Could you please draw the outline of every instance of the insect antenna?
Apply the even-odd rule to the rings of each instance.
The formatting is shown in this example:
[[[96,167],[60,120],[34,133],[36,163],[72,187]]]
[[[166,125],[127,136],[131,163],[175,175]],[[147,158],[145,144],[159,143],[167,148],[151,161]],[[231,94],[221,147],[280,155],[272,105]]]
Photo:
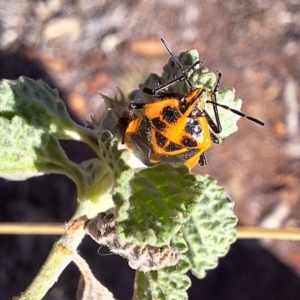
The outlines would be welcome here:
[[[168,43],[167,43],[165,39],[161,38],[161,40],[171,57],[175,64],[177,68],[181,71],[183,75],[179,77],[184,77],[188,82],[188,78],[190,75],[194,70],[196,66],[204,63],[200,60],[197,60],[187,71],[185,70],[184,69],[178,57],[174,55],[172,50]],[[192,85],[191,88],[192,90]]]
[[[172,50],[168,43],[167,43],[165,39],[161,38],[161,41],[164,45],[171,57],[177,68],[180,69],[183,75],[186,74],[185,70],[184,70],[182,65],[177,56],[174,55]]]
[[[174,55],[172,50],[170,46],[168,44],[165,39],[161,38],[161,40],[171,57],[176,66],[182,73],[182,75],[169,82],[166,84],[160,86],[153,90],[152,93],[155,97],[156,96],[160,95],[162,91],[167,89],[172,86],[173,86],[182,81],[186,81],[188,83],[190,90],[193,90],[193,87],[188,78],[194,71],[195,67],[200,64],[203,63],[201,60],[196,61],[187,71],[185,71],[182,65],[177,56]],[[149,89],[148,88],[144,88],[143,92],[149,93]]]
[[[266,125],[261,121],[258,119],[251,116],[247,115],[241,111],[231,108],[229,106],[222,104],[219,103],[214,101],[207,100],[206,103],[209,103],[215,106],[222,107],[222,108],[230,111],[242,117],[247,118],[247,119],[256,123],[262,126]]]

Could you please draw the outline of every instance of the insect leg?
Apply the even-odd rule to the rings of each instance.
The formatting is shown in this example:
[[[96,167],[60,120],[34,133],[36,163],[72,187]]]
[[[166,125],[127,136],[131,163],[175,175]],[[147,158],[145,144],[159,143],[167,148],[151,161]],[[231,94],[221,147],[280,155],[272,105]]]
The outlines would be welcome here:
[[[159,99],[168,98],[176,98],[180,99],[184,97],[184,95],[179,93],[174,93],[162,92],[155,94],[155,90],[149,89],[151,88],[144,87],[143,90],[144,93],[151,95]]]
[[[210,128],[211,129],[213,133],[217,134],[221,133],[219,132],[219,128],[218,126],[205,110],[203,110],[203,112],[206,118]],[[214,103],[213,101],[212,103]]]
[[[199,161],[200,166],[204,167],[205,166],[208,164],[207,158],[206,157],[204,153],[203,152],[200,156]]]
[[[216,105],[213,105],[213,108],[216,121],[216,128],[212,130],[216,133],[221,133],[222,129],[222,128],[219,116],[218,109]],[[219,88],[221,79],[222,77],[222,75],[219,71],[216,84],[212,93],[212,101],[207,101],[207,103],[217,103],[216,96],[216,94]]]
[[[129,110],[132,111],[130,110],[140,109],[145,108],[143,107],[147,104],[145,103],[130,103],[128,107]]]
[[[220,144],[220,138],[212,132],[210,132],[210,136],[213,143],[216,144]]]

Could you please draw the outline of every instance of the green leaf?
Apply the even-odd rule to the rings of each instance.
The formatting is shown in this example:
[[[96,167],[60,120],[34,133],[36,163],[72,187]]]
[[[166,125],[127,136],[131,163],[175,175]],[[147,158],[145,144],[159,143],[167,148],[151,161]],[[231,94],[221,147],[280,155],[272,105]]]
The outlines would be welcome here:
[[[2,80],[0,87],[0,95],[1,99],[0,112],[0,116],[7,117],[17,115],[36,127],[43,127],[47,130],[49,134],[53,134],[57,138],[71,138],[78,139],[75,129],[78,125],[71,120],[64,103],[58,96],[58,91],[51,88],[41,80],[35,81],[25,77],[21,77],[17,80]]]
[[[157,271],[153,271],[145,273],[140,272],[136,272],[134,287],[134,293],[133,300],[183,300],[188,298],[186,291],[190,287],[191,283],[190,279],[186,274],[190,267],[188,259],[182,256],[177,265],[172,267],[166,268],[162,270]]]
[[[109,130],[115,135],[122,136],[123,132],[120,132],[119,119],[125,115],[128,115],[128,109],[129,101],[122,92],[123,91],[119,90],[119,95],[113,98],[103,95],[101,95],[105,101],[106,109],[102,115],[103,116],[92,116],[92,121],[91,125],[96,132],[100,132],[104,130]]]
[[[96,158],[81,162],[80,166],[86,177],[88,182],[88,187],[85,192],[85,194],[82,198],[82,200],[88,199],[93,202],[94,210],[94,214],[97,214],[99,212],[105,211],[110,208],[114,207],[114,205],[110,193],[114,183],[114,179],[110,171],[102,161]],[[99,204],[98,208],[95,204]]]
[[[72,132],[66,125],[74,126],[68,115],[63,103],[58,97],[57,91],[51,89],[41,81],[36,81],[26,78],[21,77],[18,81],[8,80],[3,80],[0,85],[0,158],[2,162],[0,169],[0,176],[7,179],[18,180],[22,180],[39,175],[53,173],[65,174],[74,180],[78,186],[78,184],[84,185],[86,180],[79,167],[70,161],[60,146],[56,138],[65,134],[66,131]]]
[[[37,168],[36,163],[38,156],[37,149],[39,149],[43,143],[48,143],[49,136],[45,136],[43,130],[35,129],[25,123],[26,122],[20,118],[15,117],[10,121],[0,117],[0,158],[1,162],[0,167],[0,177],[12,180],[23,180],[30,177],[42,175],[44,174],[44,170]]]
[[[215,268],[217,265],[219,257],[224,256],[228,251],[230,246],[236,239],[236,232],[235,228],[237,223],[237,219],[233,212],[233,207],[234,205],[222,187],[218,186],[215,180],[212,179],[208,176],[201,176],[201,180],[203,184],[204,192],[200,197],[201,199],[193,212],[188,222],[184,224],[182,229],[186,243],[188,244],[188,250],[185,254],[190,260],[192,267],[192,273],[198,278],[202,278],[206,275],[206,270]]]
[[[104,131],[99,134],[98,140],[99,144],[99,159],[97,158],[88,160],[81,163],[80,167],[86,178],[88,187],[85,191],[85,193],[82,198],[91,200],[94,208],[94,214],[105,211],[110,208],[114,207],[114,204],[112,200],[111,191],[117,179],[121,173],[129,169],[126,163],[128,160],[129,154],[128,150],[118,150],[118,140],[112,136],[112,134],[108,131]]]
[[[78,177],[78,180],[83,180],[82,175],[79,169],[76,165],[69,161],[56,139],[49,135],[41,128],[36,128],[26,123],[27,122],[23,119],[16,116],[9,120],[0,117],[0,158],[1,162],[0,167],[0,177],[1,177],[11,180],[23,180],[35,176],[52,173],[66,174],[72,178]]]
[[[119,144],[118,139],[113,137],[110,131],[102,131],[99,135],[98,141],[100,150],[100,158],[103,163],[109,168],[113,175],[115,179],[119,178],[122,172],[129,170],[128,162],[130,158],[130,154],[127,149],[119,150]]]
[[[116,205],[117,213],[116,225],[117,231],[121,238],[129,240],[133,238],[137,239],[140,243],[148,244],[154,246],[160,246],[168,244],[171,239],[188,219],[195,205],[199,199],[199,195],[202,191],[202,184],[198,180],[198,175],[190,174],[186,166],[175,167],[168,164],[159,164],[153,167],[148,168],[136,173],[130,170],[123,172],[118,180],[113,192],[113,198]]]
[[[207,91],[206,95],[206,100],[211,100],[211,94],[213,91],[217,82],[217,77],[215,73],[209,71],[206,67],[201,67],[203,68],[196,69],[190,77],[190,81],[194,88],[203,88]],[[218,136],[224,139],[238,130],[237,123],[241,117],[234,113],[221,107],[217,107],[220,121],[222,128],[222,132]],[[224,105],[236,110],[240,110],[242,106],[242,100],[235,98],[235,88],[229,88],[224,90],[220,90],[216,93],[217,103]],[[213,107],[214,105],[208,103],[205,105],[205,109],[209,115],[214,121],[216,123]]]

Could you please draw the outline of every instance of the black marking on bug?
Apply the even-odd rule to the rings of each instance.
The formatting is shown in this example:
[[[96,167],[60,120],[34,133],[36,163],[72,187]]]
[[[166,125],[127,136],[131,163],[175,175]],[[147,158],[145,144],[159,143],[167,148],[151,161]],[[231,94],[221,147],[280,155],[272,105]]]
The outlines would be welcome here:
[[[197,147],[197,143],[195,139],[185,136],[184,136],[181,142],[183,146],[184,145],[186,147]]]
[[[196,118],[205,116],[204,111],[197,108],[193,108],[195,109],[190,113],[189,117],[192,118]]]
[[[161,121],[159,117],[155,117],[157,118],[152,119],[152,122],[154,126],[157,130],[162,131],[166,128],[166,124],[165,123]]]
[[[161,161],[168,162],[170,162],[176,165],[180,165],[184,164],[187,160],[196,155],[199,151],[199,149],[190,149],[185,152],[185,153],[173,156],[171,155],[163,156],[161,159]]]
[[[180,99],[180,110],[182,114],[184,114],[188,108],[189,106],[186,99],[183,97],[184,98]]]
[[[158,147],[163,148],[166,143],[168,139],[157,131],[155,131],[155,134],[156,142],[158,146]]]
[[[175,151],[180,150],[183,148],[181,145],[173,143],[174,142],[170,142],[169,144],[165,149],[166,152],[171,152]]]
[[[162,111],[162,116],[165,121],[170,124],[172,123],[176,123],[179,117],[180,117],[180,113],[176,108],[168,106],[166,106]]]
[[[200,125],[199,125],[197,120],[193,119],[189,120],[185,127],[185,132],[191,135],[200,135],[202,132],[203,131]]]
[[[139,129],[136,133],[131,135],[131,142],[132,148],[134,151],[135,156],[143,163],[146,165],[151,165],[148,154],[150,150],[148,144],[152,142],[151,137],[151,124],[149,119],[147,118],[143,118],[140,125]]]

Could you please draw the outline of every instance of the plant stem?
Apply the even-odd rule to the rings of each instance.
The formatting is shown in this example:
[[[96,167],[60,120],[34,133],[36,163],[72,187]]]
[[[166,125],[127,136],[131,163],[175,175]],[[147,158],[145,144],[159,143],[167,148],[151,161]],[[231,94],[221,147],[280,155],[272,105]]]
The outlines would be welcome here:
[[[14,300],[39,300],[43,298],[47,292],[53,285],[57,280],[61,273],[72,260],[77,248],[81,242],[85,234],[84,227],[84,220],[80,219],[74,221],[67,224],[65,234],[61,237],[59,241],[55,243],[49,254],[47,259],[34,279],[26,291],[19,296],[12,299]]]
[[[98,155],[99,153],[98,137],[97,134],[95,132],[87,128],[82,127],[78,125],[76,129],[77,134],[80,136],[80,141],[85,143],[91,147]]]

